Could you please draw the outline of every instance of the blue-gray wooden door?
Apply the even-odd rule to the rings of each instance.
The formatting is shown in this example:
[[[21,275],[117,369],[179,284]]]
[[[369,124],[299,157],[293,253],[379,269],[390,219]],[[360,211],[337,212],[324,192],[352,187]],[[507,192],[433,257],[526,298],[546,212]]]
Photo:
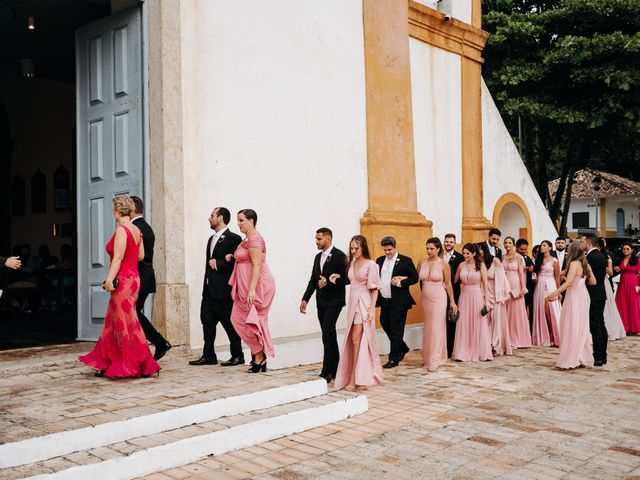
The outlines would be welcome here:
[[[101,332],[109,297],[102,289],[101,285],[107,274],[110,263],[105,246],[115,231],[115,222],[112,215],[112,199],[115,194],[128,193],[143,197],[143,88],[141,11],[137,8],[107,17],[82,27],[76,33],[77,169],[78,214],[77,223],[78,245],[78,339],[97,339]]]

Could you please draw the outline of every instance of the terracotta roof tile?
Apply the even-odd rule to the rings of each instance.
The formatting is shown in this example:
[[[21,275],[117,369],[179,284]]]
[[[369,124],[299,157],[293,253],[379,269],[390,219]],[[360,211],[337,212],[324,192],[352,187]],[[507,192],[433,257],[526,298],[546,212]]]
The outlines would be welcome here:
[[[594,198],[596,194],[592,187],[592,180],[598,175],[602,181],[600,189],[597,194],[600,198],[619,196],[631,196],[636,195],[640,196],[640,183],[614,174],[588,168],[576,172],[574,175],[575,180],[572,186],[572,198]],[[555,194],[560,182],[560,178],[548,182],[549,191],[552,198]]]

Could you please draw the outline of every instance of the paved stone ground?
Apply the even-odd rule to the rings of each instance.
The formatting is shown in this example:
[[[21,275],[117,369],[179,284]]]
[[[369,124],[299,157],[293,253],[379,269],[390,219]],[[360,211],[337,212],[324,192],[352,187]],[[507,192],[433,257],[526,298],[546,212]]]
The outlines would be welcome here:
[[[250,478],[272,480],[392,478],[523,479],[595,479],[640,478],[640,337],[630,337],[609,344],[609,364],[603,368],[560,371],[553,368],[557,349],[529,349],[482,364],[448,363],[435,373],[425,373],[421,367],[420,352],[411,352],[400,367],[385,373],[385,385],[367,390],[370,406],[368,413],[342,422],[148,476],[145,480]],[[50,432],[77,428],[274,386],[317,378],[318,366],[306,366],[249,376],[238,368],[188,367],[186,355],[173,351],[161,362],[164,368],[159,378],[117,381],[94,378],[89,368],[68,362],[84,345],[75,345],[49,355],[47,351],[0,353],[0,442],[6,442]]]

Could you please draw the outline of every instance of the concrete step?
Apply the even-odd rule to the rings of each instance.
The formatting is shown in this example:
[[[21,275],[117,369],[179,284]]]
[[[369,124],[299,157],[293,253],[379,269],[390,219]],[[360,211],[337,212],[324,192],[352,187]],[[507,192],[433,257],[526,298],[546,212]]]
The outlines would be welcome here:
[[[201,404],[131,419],[113,425],[105,424],[74,435],[74,431],[26,440],[19,448],[14,444],[1,445],[7,449],[0,451],[2,465],[14,464],[0,471],[0,478],[10,480],[21,478],[48,479],[78,479],[103,478],[106,471],[110,479],[128,479],[194,462],[211,455],[216,455],[331,423],[365,412],[368,408],[366,397],[346,392],[327,392],[324,381],[320,380],[257,392],[249,398],[242,396],[216,400],[210,404]],[[37,450],[41,459],[24,464],[25,451]],[[17,460],[21,451],[22,461]]]

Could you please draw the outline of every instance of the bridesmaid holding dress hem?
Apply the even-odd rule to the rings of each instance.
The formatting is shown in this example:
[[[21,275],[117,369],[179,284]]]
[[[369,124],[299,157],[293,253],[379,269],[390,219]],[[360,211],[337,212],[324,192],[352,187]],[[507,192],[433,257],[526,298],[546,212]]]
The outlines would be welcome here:
[[[348,315],[346,333],[334,384],[337,390],[344,388],[350,390],[358,388],[365,390],[370,386],[382,384],[382,371],[376,339],[375,312],[375,306],[380,285],[379,268],[375,261],[371,260],[366,239],[363,235],[355,235],[350,242],[350,248],[348,277],[350,281],[350,288],[348,304]],[[339,274],[332,274],[328,280],[334,283],[339,278]]]
[[[553,247],[551,241],[545,240],[540,243],[540,250],[536,262],[535,271],[537,275],[537,282],[534,294],[534,314],[532,332],[532,344],[538,346],[559,346],[561,339],[559,328],[559,321],[561,310],[561,303],[559,298],[549,301],[545,301],[545,296],[559,287],[560,283],[560,267],[557,259],[550,255]]]

